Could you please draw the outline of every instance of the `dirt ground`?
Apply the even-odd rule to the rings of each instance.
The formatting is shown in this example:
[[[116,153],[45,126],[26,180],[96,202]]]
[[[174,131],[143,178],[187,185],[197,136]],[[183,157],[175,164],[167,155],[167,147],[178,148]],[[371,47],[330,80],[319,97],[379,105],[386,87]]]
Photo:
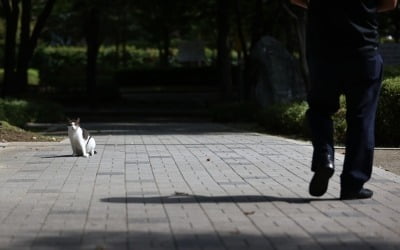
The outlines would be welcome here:
[[[397,150],[375,150],[375,155],[374,164],[375,166],[380,167],[395,174],[400,175],[400,149],[395,149]]]
[[[0,143],[15,142],[49,142],[54,141],[54,142],[63,140],[62,139],[62,138],[58,136],[46,136],[39,133],[38,133],[27,131],[11,125],[5,122],[1,121],[0,122]]]
[[[388,149],[376,148],[374,154],[374,166],[384,169],[395,174],[400,175],[400,148],[398,148]],[[337,149],[336,152],[345,154],[344,149]]]

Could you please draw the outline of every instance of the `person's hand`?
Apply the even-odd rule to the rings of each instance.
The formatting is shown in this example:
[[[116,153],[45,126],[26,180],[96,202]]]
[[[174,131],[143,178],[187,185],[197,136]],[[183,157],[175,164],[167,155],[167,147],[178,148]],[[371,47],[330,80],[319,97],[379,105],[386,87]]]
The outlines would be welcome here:
[[[292,4],[299,6],[303,8],[307,8],[306,9],[308,8],[308,4],[309,0],[290,0]]]
[[[397,0],[379,0],[378,8],[378,12],[383,12],[392,10],[396,8],[397,4]],[[293,3],[293,0],[292,1]]]

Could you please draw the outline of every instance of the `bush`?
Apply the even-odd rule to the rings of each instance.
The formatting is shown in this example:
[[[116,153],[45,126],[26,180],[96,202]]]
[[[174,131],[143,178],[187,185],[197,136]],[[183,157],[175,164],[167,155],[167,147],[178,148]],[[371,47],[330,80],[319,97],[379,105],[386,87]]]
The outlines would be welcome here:
[[[309,133],[308,132],[306,121],[305,114],[308,108],[307,102],[298,102],[283,104],[277,104],[270,107],[261,112],[260,112],[258,120],[261,124],[267,131],[275,134],[288,135],[294,135],[302,137],[306,137]]]
[[[21,127],[25,126],[29,122],[57,122],[64,119],[64,115],[63,110],[61,106],[56,104],[43,101],[33,101],[10,99],[0,99],[0,119],[8,122],[13,125]]]
[[[30,121],[30,115],[28,109],[28,102],[23,100],[13,100],[9,99],[3,100],[0,99],[0,106],[2,107],[3,113],[3,117],[0,117],[0,120],[4,120],[14,125],[18,126],[22,126],[26,124],[26,123]]]
[[[67,47],[59,46],[57,47],[45,47],[39,48],[35,54],[33,61],[34,66],[47,71],[51,72],[60,68],[67,67],[86,68],[86,47],[73,47],[71,46]],[[107,71],[107,72],[117,70],[120,62],[124,62],[123,67],[131,68],[134,67],[143,67],[143,63],[149,66],[155,66],[158,62],[158,50],[153,48],[139,49],[133,46],[128,46],[124,58],[120,58],[116,51],[115,47],[101,47],[98,56],[98,63],[99,69]]]
[[[397,126],[400,122],[400,75],[399,77],[386,79],[383,83],[381,92],[380,101],[378,106],[376,124],[376,146],[387,146],[400,147],[400,131]],[[308,138],[309,134],[306,123],[305,114],[308,107],[307,102],[296,102],[287,104],[275,105],[261,112],[258,120],[268,132],[283,135],[295,135],[304,138]],[[337,113],[333,116],[334,126],[334,139],[336,143],[344,144],[346,135],[346,108],[345,99],[343,96],[340,101],[340,108]]]
[[[397,128],[400,123],[400,75],[399,77],[386,79],[383,83],[381,93],[380,100],[377,113],[376,134],[377,144],[381,145],[399,147],[400,145],[400,130]]]
[[[40,80],[39,75],[39,71],[36,69],[30,68],[28,71],[28,85],[35,86],[39,85]],[[2,68],[0,68],[0,85],[2,84],[4,75],[4,69]]]
[[[82,47],[43,47],[38,49],[33,59],[32,65],[39,69],[41,78],[40,83],[44,90],[51,93],[54,92],[65,94],[70,93],[83,92],[86,88],[86,48]],[[143,64],[155,66],[158,62],[158,50],[154,49],[138,49],[132,46],[128,46],[126,56],[122,59],[118,58],[116,51],[114,47],[100,47],[97,64],[98,72],[97,77],[98,89],[106,89],[104,93],[115,93],[117,87],[114,83],[114,73],[122,67],[143,67]],[[120,62],[125,62],[121,66]]]
[[[125,87],[148,86],[179,86],[216,87],[218,83],[217,68],[209,67],[200,67],[198,68],[164,68],[134,69],[120,70],[115,73],[115,81],[120,85]]]
[[[340,107],[338,111],[332,116],[332,118],[334,125],[334,142],[339,144],[343,144],[345,143],[346,135],[346,130],[347,126],[346,119],[346,101],[344,96],[341,96],[340,101]]]
[[[384,71],[383,75],[385,79],[387,79],[391,78],[400,77],[400,66],[386,66],[384,67]]]

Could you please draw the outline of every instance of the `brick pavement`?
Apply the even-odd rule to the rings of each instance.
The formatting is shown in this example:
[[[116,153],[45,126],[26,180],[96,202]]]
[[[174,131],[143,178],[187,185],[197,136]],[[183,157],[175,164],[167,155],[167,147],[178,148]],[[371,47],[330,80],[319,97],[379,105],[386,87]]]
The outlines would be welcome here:
[[[88,124],[87,128],[95,133],[98,154],[90,158],[72,157],[68,140],[61,143],[27,143],[11,144],[0,150],[0,249],[90,249],[95,250],[124,249],[189,249],[356,249],[400,249],[400,177],[378,168],[374,168],[374,178],[366,185],[375,191],[374,199],[343,202],[337,199],[339,192],[339,176],[343,159],[337,155],[337,171],[330,184],[328,193],[320,199],[311,198],[308,193],[308,183],[312,175],[309,169],[311,150],[310,144],[256,133],[231,130],[221,125],[206,123],[144,123],[140,124]]]

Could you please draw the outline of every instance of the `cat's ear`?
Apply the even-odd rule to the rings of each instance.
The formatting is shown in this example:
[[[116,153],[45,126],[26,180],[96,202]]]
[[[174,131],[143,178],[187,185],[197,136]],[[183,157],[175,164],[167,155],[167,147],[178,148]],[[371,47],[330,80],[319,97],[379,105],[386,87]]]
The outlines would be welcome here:
[[[67,118],[67,122],[69,125],[72,121],[68,116]]]
[[[80,122],[80,118],[78,117],[76,121],[77,124],[81,123]]]

